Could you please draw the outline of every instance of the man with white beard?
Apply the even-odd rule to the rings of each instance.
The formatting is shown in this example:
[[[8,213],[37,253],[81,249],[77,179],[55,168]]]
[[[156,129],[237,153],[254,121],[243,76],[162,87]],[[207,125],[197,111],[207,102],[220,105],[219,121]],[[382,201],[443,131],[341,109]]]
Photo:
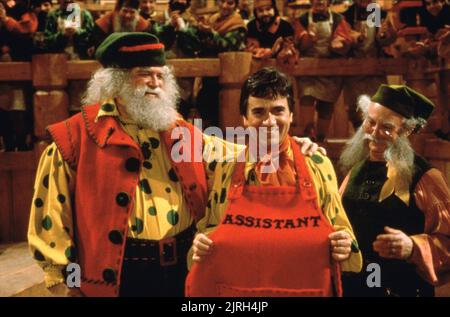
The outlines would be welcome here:
[[[215,171],[214,164],[203,161],[177,162],[171,154],[172,147],[179,142],[188,142],[189,147],[183,147],[183,151],[190,151],[190,157],[203,157],[203,150],[217,144],[211,137],[194,132],[195,128],[181,119],[176,110],[178,91],[173,73],[165,63],[164,47],[153,34],[135,33],[113,33],[99,47],[95,55],[103,67],[96,72],[89,84],[82,113],[48,128],[54,142],[42,154],[37,173],[28,236],[31,251],[45,273],[45,283],[51,292],[56,294],[96,296],[183,296],[187,271],[186,257],[193,240],[194,222],[203,216],[207,203],[207,193],[211,190],[206,177]],[[70,262],[75,262],[81,267],[81,289],[68,289],[63,273]],[[191,138],[181,135],[174,139],[171,134],[176,126],[187,129]]]
[[[407,297],[424,296],[434,296],[434,286],[448,282],[450,277],[450,192],[442,174],[414,152],[408,140],[409,135],[418,131],[425,125],[434,108],[433,104],[429,99],[408,87],[403,85],[381,85],[373,97],[362,96],[359,100],[359,105],[364,117],[364,122],[355,135],[347,144],[340,158],[340,164],[348,174],[340,188],[343,204],[352,225],[364,259],[363,269],[360,274],[346,273],[343,277],[344,296],[403,296]]]
[[[104,15],[96,20],[92,34],[92,45],[96,48],[111,34],[115,32],[151,32],[152,23],[141,16],[140,17],[139,10],[140,4],[139,0],[117,0],[114,10]]]

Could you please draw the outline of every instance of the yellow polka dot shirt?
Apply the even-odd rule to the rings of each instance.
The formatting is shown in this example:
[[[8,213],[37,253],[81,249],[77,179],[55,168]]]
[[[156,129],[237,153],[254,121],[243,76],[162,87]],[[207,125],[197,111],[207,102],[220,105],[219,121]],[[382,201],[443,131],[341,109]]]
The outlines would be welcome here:
[[[108,101],[101,108],[97,116],[114,116],[119,120],[123,128],[140,146],[145,160],[140,174],[136,192],[134,208],[128,222],[128,237],[142,239],[157,240],[175,235],[189,227],[193,221],[182,195],[182,189],[173,171],[167,152],[157,132],[141,128],[136,124],[121,117],[113,101]],[[34,188],[34,195],[31,210],[28,234],[29,245],[34,257],[44,270],[46,287],[50,287],[64,281],[62,271],[68,263],[75,260],[76,251],[73,238],[72,196],[75,186],[76,173],[64,160],[55,143],[51,143],[43,153],[38,166]],[[204,162],[208,185],[208,193],[209,199],[205,217],[198,224],[198,229],[203,232],[206,228],[219,223],[220,216],[227,206],[226,195],[231,179],[235,163],[231,163],[244,148],[216,137],[203,135],[204,147]],[[307,159],[308,166],[314,178],[319,201],[327,217],[337,230],[344,228],[350,232],[353,238],[353,233],[341,203],[337,188],[336,178],[331,162],[325,157],[316,155]],[[343,266],[345,270],[359,271],[361,264],[360,252],[352,254]],[[212,160],[220,156],[224,162],[217,163]],[[252,168],[249,164],[246,169],[247,178]],[[354,248],[358,248],[355,241]]]

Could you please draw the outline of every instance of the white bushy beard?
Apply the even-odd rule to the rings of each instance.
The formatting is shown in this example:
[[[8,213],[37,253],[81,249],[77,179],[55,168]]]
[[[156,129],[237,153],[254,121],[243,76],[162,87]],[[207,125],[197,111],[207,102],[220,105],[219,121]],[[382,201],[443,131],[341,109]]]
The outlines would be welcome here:
[[[397,172],[407,183],[411,183],[414,170],[414,151],[406,135],[401,135],[393,142],[388,142],[377,139],[371,135],[364,133],[364,132],[361,126],[352,138],[347,143],[340,157],[339,165],[345,174],[349,172],[351,168],[359,162],[368,158],[369,154],[369,149],[368,142],[370,141],[381,142],[387,144],[384,154],[384,158]]]
[[[174,124],[177,119],[178,115],[176,108],[178,93],[175,83],[169,84],[166,82],[165,89],[158,88],[152,89],[147,86],[143,86],[133,87],[129,81],[123,85],[123,87],[119,95],[127,113],[132,120],[140,126],[157,131],[163,131],[168,129]],[[150,98],[145,95],[147,93],[152,93],[157,95],[151,98]]]
[[[96,71],[89,83],[82,104],[89,105],[100,103],[115,98],[120,97],[127,113],[134,122],[140,126],[158,131],[167,130],[170,126],[174,124],[178,117],[177,109],[177,104],[179,97],[179,92],[175,77],[167,66],[164,66],[163,73],[164,89],[159,89],[153,90],[146,86],[134,87],[131,82],[129,71],[121,69],[110,68],[100,69]],[[151,98],[145,96],[145,92],[152,92],[158,95]]]

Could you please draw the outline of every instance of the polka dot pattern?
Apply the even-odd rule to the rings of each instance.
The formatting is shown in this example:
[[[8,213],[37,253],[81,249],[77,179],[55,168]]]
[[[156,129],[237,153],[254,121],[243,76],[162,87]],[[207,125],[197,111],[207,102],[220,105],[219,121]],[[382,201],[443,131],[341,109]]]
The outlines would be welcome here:
[[[149,140],[152,148],[155,149],[159,147],[160,143],[161,142],[157,139],[153,137],[150,137]]]
[[[39,208],[43,206],[44,204],[43,200],[40,198],[36,198],[34,201],[34,203],[35,207]]]
[[[178,177],[173,168],[171,169],[170,170],[168,174],[170,180],[174,182],[178,182],[179,181]]]
[[[62,194],[58,194],[57,199],[61,204],[65,203],[66,199],[66,197]]]
[[[140,189],[146,194],[151,194],[152,192],[151,188],[147,179],[142,179],[144,180],[140,180],[139,183]]]
[[[36,259],[38,261],[45,261],[45,257],[44,256],[39,250],[35,250],[34,253],[34,259]]]
[[[153,168],[152,167],[152,163],[147,161],[144,161],[143,164],[144,168],[149,169]]]
[[[69,246],[71,247],[66,248],[65,253],[66,258],[71,262],[74,262],[76,259],[76,250],[74,246]]]
[[[157,212],[157,211],[156,207],[152,206],[153,207],[149,207],[148,210],[149,214],[152,216],[156,216]]]
[[[179,222],[179,213],[174,210],[172,210],[167,213],[167,219],[170,224],[174,226]]]
[[[46,215],[42,221],[42,226],[45,230],[49,231],[52,227],[52,221],[50,217],[50,216]]]
[[[322,161],[324,161],[322,157],[316,154],[315,154],[311,156],[311,158],[315,163],[320,164],[324,162]]]
[[[49,174],[45,175],[47,176],[44,176],[43,182],[43,186],[47,189],[48,189],[49,183]]]
[[[135,223],[136,224],[132,225],[131,230],[137,233],[137,234],[141,234],[143,231],[144,225],[142,220],[138,218],[135,219]]]

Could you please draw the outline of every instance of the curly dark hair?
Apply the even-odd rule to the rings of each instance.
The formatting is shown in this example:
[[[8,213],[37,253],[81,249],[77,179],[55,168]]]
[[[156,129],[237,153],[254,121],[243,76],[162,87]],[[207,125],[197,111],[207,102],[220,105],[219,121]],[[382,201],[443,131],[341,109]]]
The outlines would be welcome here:
[[[274,100],[281,97],[287,97],[289,109],[293,113],[295,102],[294,103],[292,84],[286,75],[271,67],[266,67],[261,69],[249,77],[245,82],[241,90],[240,103],[240,115],[247,116],[248,101],[249,97],[265,98]]]

